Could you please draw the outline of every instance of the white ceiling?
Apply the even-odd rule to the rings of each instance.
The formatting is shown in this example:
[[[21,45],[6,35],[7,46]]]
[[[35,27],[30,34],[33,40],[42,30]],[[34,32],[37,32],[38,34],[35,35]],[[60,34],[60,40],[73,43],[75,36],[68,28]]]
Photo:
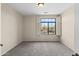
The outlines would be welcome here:
[[[8,5],[12,6],[12,7],[22,14],[25,15],[57,15],[62,13],[63,12],[72,5],[74,4],[68,3],[44,3],[44,7],[38,8],[36,5],[36,3],[9,3]],[[47,12],[48,12],[48,13],[47,14]]]

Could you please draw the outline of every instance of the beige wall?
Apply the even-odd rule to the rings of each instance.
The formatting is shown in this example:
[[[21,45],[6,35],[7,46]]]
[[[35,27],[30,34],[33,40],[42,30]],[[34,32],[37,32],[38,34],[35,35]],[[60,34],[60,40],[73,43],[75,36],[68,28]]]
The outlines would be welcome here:
[[[71,7],[65,11],[64,12],[63,14],[62,12],[62,35],[61,42],[67,46],[68,47],[72,49],[73,51],[74,49],[74,22],[75,24],[74,20],[75,22],[75,17],[74,6]]]
[[[1,29],[2,29],[1,33],[2,31],[2,38],[1,42],[3,45],[1,52],[1,54],[4,54],[5,53],[16,46],[18,44],[21,42],[22,42],[22,20],[23,20],[22,16],[11,7],[6,5],[7,4],[1,4],[1,19],[2,23],[1,21],[2,25],[1,23],[2,27]]]
[[[1,43],[1,3],[0,5],[0,45]],[[1,45],[0,47],[0,56],[1,54]]]
[[[75,43],[75,50],[76,48],[75,52],[79,53],[79,4],[75,4],[75,39],[74,37],[75,41],[74,40]]]
[[[44,16],[25,16],[24,18],[24,22],[23,20],[24,24],[24,31],[23,29],[24,33],[23,37],[24,35],[24,41],[59,41],[59,38],[58,40],[56,36],[57,35],[60,35],[60,16],[51,16],[53,15],[46,16],[42,15]],[[52,35],[45,35],[41,34],[40,29],[40,19],[42,18],[56,18],[57,20],[56,25],[56,35]]]

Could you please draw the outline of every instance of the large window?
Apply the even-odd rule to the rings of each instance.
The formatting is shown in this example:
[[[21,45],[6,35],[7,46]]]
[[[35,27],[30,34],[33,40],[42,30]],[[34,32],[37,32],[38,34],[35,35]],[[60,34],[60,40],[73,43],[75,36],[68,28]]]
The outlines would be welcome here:
[[[44,18],[43,20],[42,18],[40,22],[41,26],[41,33],[46,34],[56,34],[56,19],[54,18]]]

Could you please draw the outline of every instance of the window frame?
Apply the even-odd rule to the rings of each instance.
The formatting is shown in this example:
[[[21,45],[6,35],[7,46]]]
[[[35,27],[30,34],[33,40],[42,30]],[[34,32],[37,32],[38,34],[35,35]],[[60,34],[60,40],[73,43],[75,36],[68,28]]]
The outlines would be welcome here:
[[[48,25],[47,35],[56,35],[56,18],[40,18],[40,25],[41,23],[41,19],[55,19],[55,23],[54,21],[55,25],[55,33],[53,34],[49,34],[49,23],[47,23]]]

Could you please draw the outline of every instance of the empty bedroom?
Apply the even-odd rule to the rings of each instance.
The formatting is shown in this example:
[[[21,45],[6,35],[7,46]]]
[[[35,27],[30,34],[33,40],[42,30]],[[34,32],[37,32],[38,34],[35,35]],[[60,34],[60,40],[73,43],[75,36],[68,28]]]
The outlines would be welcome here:
[[[71,56],[75,55],[79,56],[79,25],[78,27],[79,23],[79,4],[77,3],[2,3],[0,4],[1,8],[1,18],[0,22],[1,20],[0,26],[1,30],[0,28],[1,35],[0,36],[1,37],[0,46],[1,51],[0,55],[3,56]]]

